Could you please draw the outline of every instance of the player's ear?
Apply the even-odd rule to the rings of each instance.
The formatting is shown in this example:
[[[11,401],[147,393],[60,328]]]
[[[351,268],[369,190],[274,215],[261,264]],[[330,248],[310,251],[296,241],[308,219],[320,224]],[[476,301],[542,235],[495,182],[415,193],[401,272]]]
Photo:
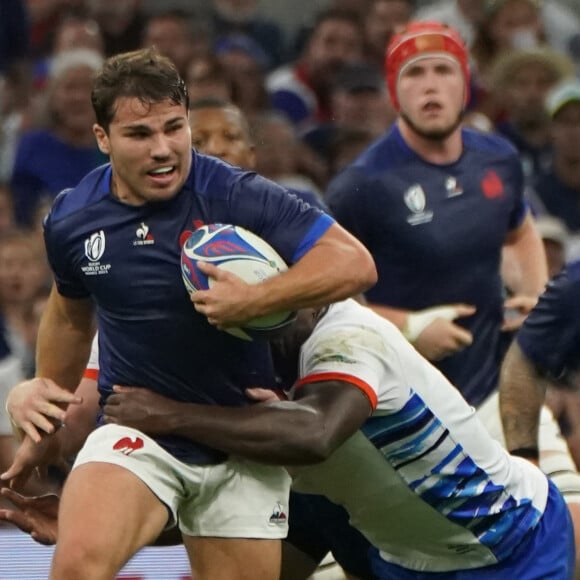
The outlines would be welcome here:
[[[101,152],[106,155],[110,154],[110,145],[108,136],[104,128],[98,124],[94,124],[92,129],[96,139],[98,147]]]

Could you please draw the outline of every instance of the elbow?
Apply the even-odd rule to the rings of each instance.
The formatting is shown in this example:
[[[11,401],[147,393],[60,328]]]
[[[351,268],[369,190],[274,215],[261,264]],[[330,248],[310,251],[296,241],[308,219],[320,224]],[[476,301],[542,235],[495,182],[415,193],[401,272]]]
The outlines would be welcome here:
[[[357,292],[364,292],[374,286],[378,280],[378,274],[375,263],[371,255],[365,249],[361,256],[356,261],[357,282],[358,284]]]

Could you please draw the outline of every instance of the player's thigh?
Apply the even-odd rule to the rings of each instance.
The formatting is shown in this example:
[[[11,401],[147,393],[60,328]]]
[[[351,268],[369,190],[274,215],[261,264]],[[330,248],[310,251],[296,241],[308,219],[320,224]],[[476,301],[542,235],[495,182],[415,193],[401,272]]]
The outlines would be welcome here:
[[[107,425],[97,429],[90,435],[78,456],[64,488],[59,515],[59,545],[66,555],[68,545],[80,544],[86,552],[95,551],[98,556],[104,544],[107,548],[101,552],[121,561],[127,555],[154,539],[169,522],[176,520],[178,507],[183,495],[181,479],[175,473],[183,466],[150,438],[136,430],[116,425]]]
[[[183,540],[190,560],[193,576],[197,580],[278,580],[280,576],[281,548],[281,540],[229,538],[195,537],[183,535]]]

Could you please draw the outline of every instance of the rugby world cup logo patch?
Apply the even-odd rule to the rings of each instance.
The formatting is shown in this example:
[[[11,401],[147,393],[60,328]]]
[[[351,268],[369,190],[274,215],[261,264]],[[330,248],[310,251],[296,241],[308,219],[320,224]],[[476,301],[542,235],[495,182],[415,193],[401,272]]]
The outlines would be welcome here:
[[[84,244],[85,250],[85,255],[91,262],[95,262],[99,261],[103,254],[105,250],[105,235],[103,229],[98,232],[94,232],[89,238],[85,240]]]

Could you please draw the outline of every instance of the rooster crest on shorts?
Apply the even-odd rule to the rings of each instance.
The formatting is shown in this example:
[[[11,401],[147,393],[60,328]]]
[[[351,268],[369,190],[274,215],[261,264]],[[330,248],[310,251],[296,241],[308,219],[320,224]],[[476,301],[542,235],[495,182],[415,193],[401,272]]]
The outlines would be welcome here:
[[[113,446],[113,450],[119,451],[127,456],[131,454],[135,451],[144,447],[144,442],[142,438],[138,437],[133,438],[126,436],[117,441]]]
[[[281,525],[287,523],[287,516],[281,503],[277,502],[276,506],[274,506],[272,513],[269,519],[269,523],[273,525]]]

